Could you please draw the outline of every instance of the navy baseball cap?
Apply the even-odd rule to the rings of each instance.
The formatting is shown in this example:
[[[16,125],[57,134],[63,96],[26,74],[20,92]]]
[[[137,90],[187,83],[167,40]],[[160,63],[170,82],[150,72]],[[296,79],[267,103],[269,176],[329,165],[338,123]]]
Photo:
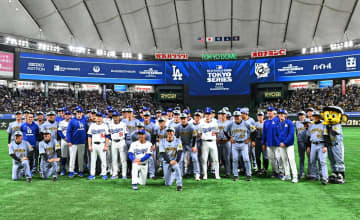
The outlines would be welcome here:
[[[141,129],[136,132],[139,134],[145,134],[147,132],[143,129]]]
[[[22,132],[21,131],[17,131],[13,134],[16,136],[23,136]]]
[[[77,107],[76,110],[76,112],[84,112],[82,107]]]
[[[103,114],[101,112],[97,112],[96,115],[96,116],[100,116],[103,117]]]
[[[67,110],[66,112],[65,110],[65,115],[71,115],[72,113],[71,112]]]
[[[107,105],[106,109],[109,110],[113,107],[111,105]]]
[[[237,111],[241,111],[241,107],[237,107],[236,110]]]
[[[120,113],[116,111],[114,112],[113,112],[112,116],[120,116]]]
[[[149,108],[144,106],[142,109],[144,111],[149,111]]]
[[[211,114],[212,113],[212,109],[210,107],[206,107],[204,112],[206,113],[204,114]]]
[[[161,115],[167,115],[167,113],[165,112],[161,112]]]
[[[288,114],[286,110],[285,109],[281,109],[277,112],[280,114]]]
[[[116,110],[112,108],[107,110],[109,111],[107,112],[115,112]]]
[[[275,111],[274,107],[271,106],[267,108],[267,111]]]
[[[187,109],[183,111],[183,113],[188,114],[190,114],[190,110]]]
[[[168,108],[167,111],[168,112],[173,112],[173,109],[172,108]]]
[[[68,110],[67,107],[62,107],[62,111],[67,111]]]

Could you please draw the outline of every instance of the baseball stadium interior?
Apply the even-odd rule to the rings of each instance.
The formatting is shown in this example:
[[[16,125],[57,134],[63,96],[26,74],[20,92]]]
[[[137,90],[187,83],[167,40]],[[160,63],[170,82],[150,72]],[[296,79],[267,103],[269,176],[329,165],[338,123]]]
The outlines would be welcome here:
[[[0,0],[0,201],[4,203],[0,217],[6,219],[92,218],[199,219],[360,219],[360,166],[358,162],[360,138],[360,0],[62,0]],[[37,198],[33,205],[47,210],[32,209],[32,205],[22,203]],[[52,202],[50,195],[55,195],[56,203]],[[82,195],[74,197],[73,191]],[[14,213],[14,207],[20,210]]]

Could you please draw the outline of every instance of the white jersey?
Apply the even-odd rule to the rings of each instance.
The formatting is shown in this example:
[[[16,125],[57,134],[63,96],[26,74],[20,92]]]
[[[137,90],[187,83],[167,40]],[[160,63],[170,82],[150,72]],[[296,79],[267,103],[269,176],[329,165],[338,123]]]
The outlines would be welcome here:
[[[91,135],[92,141],[92,143],[97,142],[105,143],[106,137],[106,136],[110,134],[109,131],[108,126],[104,123],[103,123],[99,125],[95,123],[92,123],[88,131],[88,135]]]
[[[109,128],[110,124],[114,121],[110,118],[103,118],[103,121]]]
[[[216,140],[216,134],[219,133],[219,128],[217,123],[216,120],[213,120],[208,123],[205,121],[201,123],[200,123],[198,131],[201,135],[201,139],[204,140]]]
[[[63,120],[59,122],[58,127],[58,131],[60,131],[64,136],[66,139],[66,136],[68,125],[70,121]]]
[[[139,142],[141,141],[136,141],[132,143],[131,143],[130,147],[128,151],[129,153],[133,153],[135,159],[139,159],[143,158],[146,154],[152,154],[152,146],[151,142],[147,141],[144,143],[143,144]]]
[[[113,140],[123,140],[125,139],[125,135],[129,133],[128,132],[127,126],[124,122],[120,122],[117,124],[116,124],[112,121],[109,126],[109,129],[112,141]]]
[[[211,119],[211,123],[217,123],[217,119],[213,118]],[[200,121],[200,123],[203,123],[207,120],[205,118],[201,118]]]

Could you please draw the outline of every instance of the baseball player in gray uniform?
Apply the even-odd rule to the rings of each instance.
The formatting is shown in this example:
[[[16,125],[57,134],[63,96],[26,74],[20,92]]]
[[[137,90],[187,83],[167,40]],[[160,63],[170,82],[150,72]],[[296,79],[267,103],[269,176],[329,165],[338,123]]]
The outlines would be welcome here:
[[[224,133],[224,132],[231,123],[231,121],[227,120],[226,117],[226,113],[223,109],[218,112],[218,121],[219,131],[217,143],[218,147],[219,154],[219,158],[223,163],[225,166],[226,177],[229,177],[231,173],[231,164],[230,166],[231,158],[231,143],[227,138]]]
[[[174,138],[175,129],[171,127],[166,128],[167,138],[160,141],[159,149],[160,155],[161,153],[163,160],[164,158],[163,165],[165,181],[165,185],[170,186],[171,186],[174,180],[175,179],[176,179],[177,191],[182,191],[182,175],[179,163],[181,160],[182,156],[183,148],[181,140],[175,137]]]
[[[249,117],[249,109],[246,107],[240,110],[242,118],[245,122],[249,124],[251,133],[254,132],[255,132],[256,128],[255,127],[255,120],[251,117]],[[256,161],[255,148],[252,147],[250,141],[248,145],[249,151],[249,158],[252,163],[254,171],[256,171],[258,170]]]
[[[51,137],[53,140],[57,140],[58,123],[55,120],[56,113],[53,111],[51,111],[47,113],[47,121],[39,127],[40,131],[40,133],[44,133],[45,130],[51,132]]]
[[[198,159],[198,154],[196,146],[195,147],[196,141],[195,143],[196,137],[196,132],[193,127],[192,124],[188,123],[188,121],[187,114],[183,113],[180,116],[181,121],[181,125],[177,126],[176,129],[176,134],[177,138],[180,138],[183,145],[184,150],[183,153],[183,159],[187,157],[187,153],[191,159],[193,167],[193,171],[195,176],[196,181],[200,181],[200,167]],[[182,171],[182,175],[187,174],[187,171],[190,170],[188,166],[188,162],[180,162],[180,168]],[[185,172],[184,169],[184,165],[185,167]]]
[[[173,127],[176,131],[176,127],[180,125],[181,124],[180,115],[180,111],[176,110],[173,113],[173,121],[172,119],[168,126]]]
[[[157,136],[156,132],[158,129],[154,122],[153,124],[150,120],[151,115],[149,111],[145,111],[147,112],[144,112],[144,128],[146,132],[150,134],[151,138],[150,140],[153,145],[152,154],[152,155],[149,159],[148,164],[149,162],[149,170],[148,168],[150,178],[153,179],[155,179],[156,169],[156,136]]]
[[[22,119],[22,113],[21,111],[17,111],[15,114],[15,121],[11,122],[8,127],[7,129],[8,137],[8,147],[10,146],[11,142],[13,142],[15,139],[15,133],[16,131],[20,131],[20,128],[23,122]]]
[[[298,118],[299,120],[295,122],[295,126],[297,139],[298,151],[299,156],[300,174],[300,179],[306,178],[305,177],[305,172],[304,165],[306,149],[306,133],[304,125],[304,121],[306,117],[306,113],[304,111],[300,111],[298,114]]]
[[[200,124],[201,117],[201,113],[199,112],[195,112],[194,115],[194,120],[192,122],[193,127],[195,132],[196,132],[196,138],[195,143],[196,141],[196,146],[198,153],[198,158],[199,164],[201,164],[201,154],[202,156],[201,147],[201,139],[198,132]],[[202,167],[200,166],[200,173],[203,174]]]
[[[30,165],[29,161],[32,161],[33,152],[33,148],[30,144],[29,142],[23,140],[23,135],[21,131],[17,131],[14,133],[15,139],[15,140],[11,142],[11,143],[9,147],[9,152],[10,158],[11,156],[13,160],[12,163],[13,163],[12,168],[12,180],[18,180],[25,175],[27,180],[27,182],[32,182],[32,175],[30,169]]]
[[[44,118],[44,113],[41,111],[40,111],[36,113],[36,122],[35,122],[39,127],[39,129],[41,125],[45,123]]]
[[[314,123],[310,125],[310,126],[307,132],[307,135],[311,144],[311,148],[310,146],[307,147],[307,151],[310,152],[311,172],[309,176],[313,178],[314,179],[318,179],[318,171],[316,165],[315,167],[317,161],[320,161],[321,183],[324,185],[326,185],[328,181],[327,157],[327,146],[325,146],[324,141],[324,133],[326,128],[324,124],[322,123],[320,113],[316,111],[314,111],[312,115],[314,119]]]
[[[257,115],[257,121],[255,124],[256,131],[252,133],[252,147],[256,149],[255,150],[256,161],[258,168],[258,174],[262,176],[267,176],[268,167],[269,165],[269,161],[267,155],[267,151],[262,149],[262,140],[264,121],[264,113],[262,112],[258,112]],[[262,156],[263,168],[261,165],[261,154]]]
[[[233,171],[234,176],[233,180],[236,181],[239,179],[238,174],[238,165],[240,154],[242,157],[244,162],[245,170],[247,178],[247,181],[251,181],[251,165],[249,157],[248,149],[248,145],[250,141],[250,137],[251,131],[250,124],[241,119],[241,112],[236,110],[233,114],[234,118],[234,122],[232,122],[224,133],[230,140],[232,144]]]
[[[57,181],[57,172],[58,162],[60,161],[61,147],[55,139],[51,138],[52,132],[53,131],[47,130],[42,131],[44,138],[39,144],[39,153],[42,159],[41,158],[40,169],[42,174],[42,178],[45,179],[49,178],[51,176],[53,177],[53,181]]]

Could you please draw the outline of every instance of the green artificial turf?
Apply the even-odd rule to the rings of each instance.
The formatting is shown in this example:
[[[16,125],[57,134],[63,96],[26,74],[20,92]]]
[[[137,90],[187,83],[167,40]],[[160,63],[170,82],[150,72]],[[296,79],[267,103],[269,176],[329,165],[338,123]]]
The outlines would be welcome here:
[[[8,155],[7,140],[7,135],[5,131],[0,131],[0,219],[124,219],[342,219],[360,219],[360,128],[344,128],[345,142],[346,185],[330,185],[324,186],[317,182],[300,181],[297,185],[289,182],[283,182],[277,179],[254,177],[252,182],[246,182],[243,176],[238,182],[223,178],[219,181],[213,179],[197,182],[192,179],[184,179],[184,191],[176,192],[176,186],[168,187],[164,186],[164,179],[148,180],[147,186],[141,186],[139,191],[131,191],[131,180],[103,180],[99,178],[93,181],[78,177],[71,179],[60,177],[56,183],[49,180],[41,180],[38,175],[34,176],[32,184],[23,180],[15,182],[11,180],[11,159]]]

